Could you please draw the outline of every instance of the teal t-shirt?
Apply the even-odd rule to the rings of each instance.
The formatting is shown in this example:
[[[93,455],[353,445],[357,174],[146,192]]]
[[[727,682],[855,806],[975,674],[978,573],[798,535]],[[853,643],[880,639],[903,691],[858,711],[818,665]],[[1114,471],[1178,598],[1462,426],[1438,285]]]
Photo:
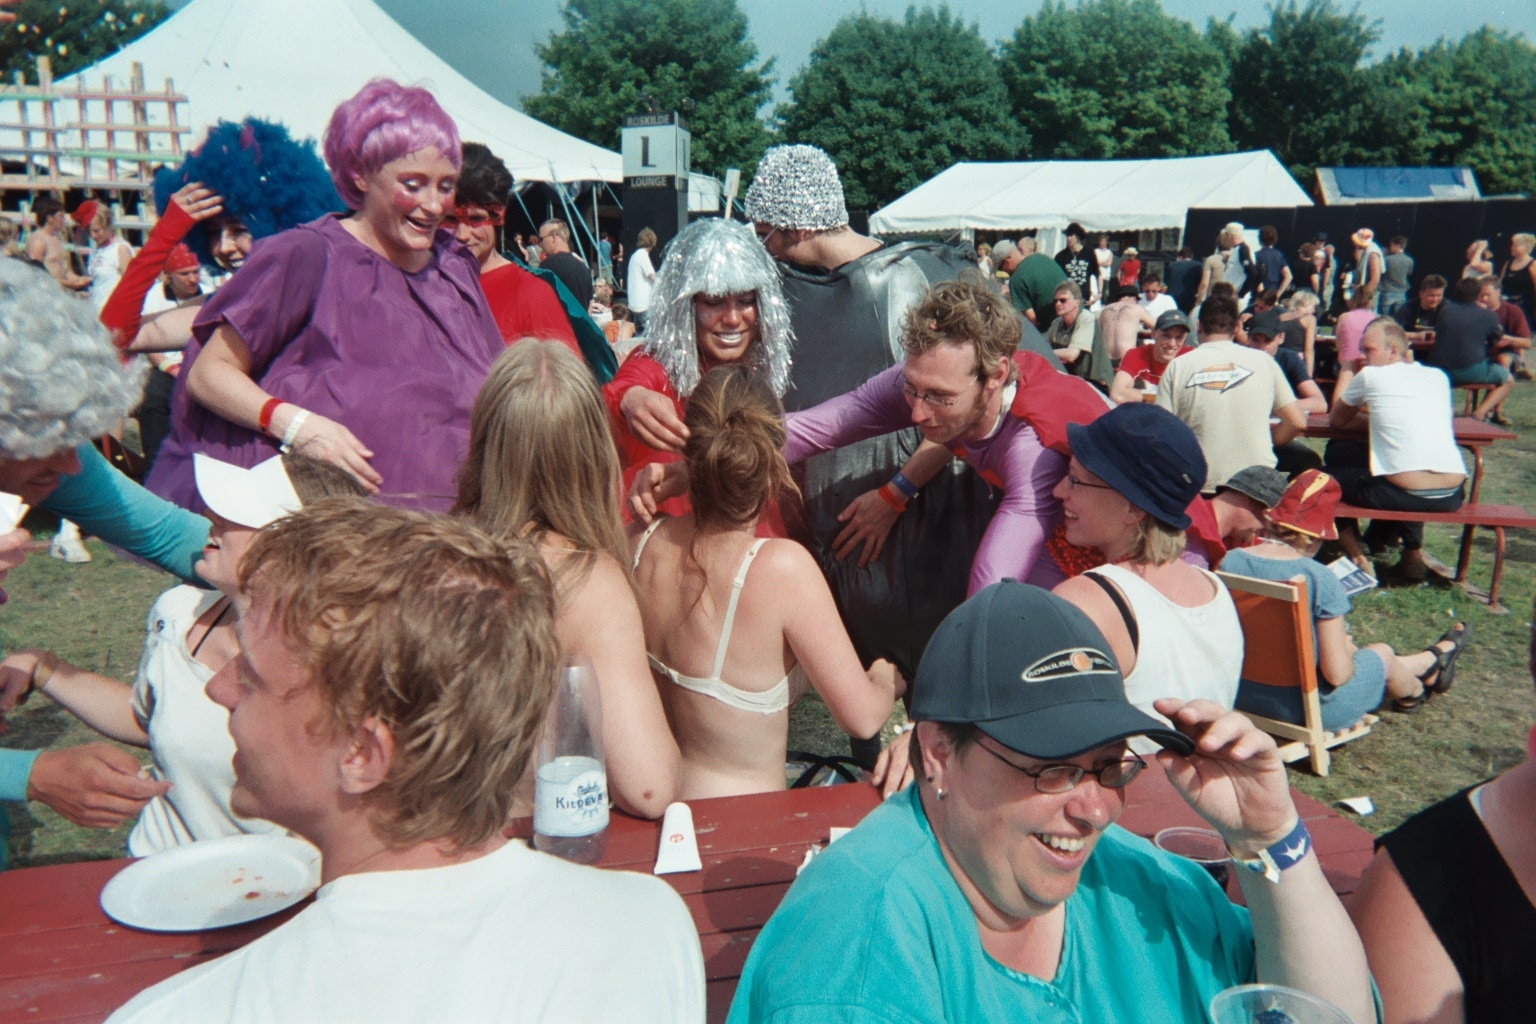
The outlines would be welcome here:
[[[799,877],[754,943],[735,996],[727,1024],[851,1024],[990,1021],[1167,1024],[1205,1022],[1208,1001],[1224,988],[1254,980],[1253,934],[1247,911],[1233,905],[1202,868],[1158,851],[1153,845],[1114,825],[1104,833],[1082,872],[1079,886],[1067,902],[1061,963],[1053,983],[1022,974],[999,964],[982,949],[973,912],[950,874],[912,786],[870,814],[857,828],[821,853]]]

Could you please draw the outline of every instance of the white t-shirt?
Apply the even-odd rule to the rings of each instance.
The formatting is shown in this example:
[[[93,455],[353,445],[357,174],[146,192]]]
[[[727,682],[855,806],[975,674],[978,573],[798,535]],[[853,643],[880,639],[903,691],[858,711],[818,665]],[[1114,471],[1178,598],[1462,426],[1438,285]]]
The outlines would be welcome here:
[[[128,841],[129,854],[140,857],[197,841],[251,832],[285,834],[285,830],[268,821],[236,817],[228,806],[234,781],[232,761],[236,746],[228,731],[229,711],[206,696],[205,687],[213,672],[195,659],[185,643],[188,628],[223,596],[219,593],[183,584],[161,594],[149,612],[144,649],[132,692],[133,712],[149,735],[155,777],[173,782],[172,790],[146,804]]]
[[[573,865],[513,841],[491,854],[454,866],[345,875],[320,888],[313,905],[273,931],[220,959],[189,969],[140,994],[109,1019],[117,1024],[316,1021],[367,1024],[454,1022],[697,1024],[705,1017],[705,987],[700,942],[688,911],[673,888],[652,876]]]
[[[1416,363],[1400,362],[1387,365],[1363,367],[1347,386],[1340,400],[1353,407],[1369,406],[1369,468],[1373,475],[1382,476],[1411,471],[1423,471],[1465,474],[1466,468],[1454,438],[1449,379],[1443,371]]]
[[[628,308],[633,312],[644,312],[648,311],[656,277],[656,273],[647,249],[637,248],[628,261],[626,287]]]
[[[1178,309],[1176,302],[1167,292],[1159,294],[1155,300],[1140,299],[1139,303],[1152,317],[1154,321],[1165,312]]]
[[[105,245],[92,247],[87,258],[87,268],[91,281],[89,296],[98,313],[102,309],[115,288],[133,255],[133,249],[115,234]]]

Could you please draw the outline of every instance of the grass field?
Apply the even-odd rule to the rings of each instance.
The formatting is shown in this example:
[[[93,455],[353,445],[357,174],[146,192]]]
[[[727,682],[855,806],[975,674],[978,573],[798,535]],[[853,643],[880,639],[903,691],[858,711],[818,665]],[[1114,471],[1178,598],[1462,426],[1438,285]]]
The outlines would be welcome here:
[[[1431,802],[1517,763],[1524,755],[1526,734],[1536,715],[1527,663],[1533,591],[1536,587],[1536,535],[1511,530],[1502,598],[1511,613],[1499,616],[1452,586],[1384,587],[1359,598],[1349,621],[1358,642],[1386,641],[1405,653],[1424,648],[1460,617],[1474,624],[1475,636],[1459,664],[1456,687],[1411,717],[1385,711],[1373,734],[1335,750],[1331,776],[1322,780],[1293,765],[1293,785],[1327,803],[1351,796],[1371,796],[1378,811],[1361,822],[1379,834]],[[93,541],[94,562],[76,567],[36,555],[5,581],[12,600],[0,609],[0,651],[29,645],[49,648],[67,660],[127,681],[132,679],[142,645],[144,620],[154,596],[171,584],[170,577],[121,560]],[[40,804],[6,806],[11,822],[11,864],[22,866],[122,856],[128,827],[104,832],[77,828]],[[1482,500],[1517,504],[1536,511],[1536,386],[1521,385],[1506,407],[1522,437],[1489,448]],[[0,746],[28,749],[62,747],[100,738],[40,695],[12,714]],[[791,748],[845,754],[848,743],[813,696],[799,703],[792,714]],[[1444,562],[1454,564],[1460,531],[1430,526],[1426,546]],[[1477,541],[1470,579],[1486,586],[1492,560],[1493,536],[1482,532]],[[53,529],[46,519],[36,516],[26,524],[40,534]]]

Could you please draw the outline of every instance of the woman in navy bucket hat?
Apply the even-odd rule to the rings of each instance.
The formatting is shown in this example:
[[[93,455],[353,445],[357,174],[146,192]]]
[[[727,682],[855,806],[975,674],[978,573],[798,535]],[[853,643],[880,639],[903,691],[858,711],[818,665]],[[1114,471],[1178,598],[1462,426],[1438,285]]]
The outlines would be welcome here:
[[[1066,539],[1075,546],[1099,549],[1106,563],[1060,584],[1054,592],[1081,608],[1105,635],[1123,672],[1128,700],[1142,710],[1158,717],[1152,703],[1159,698],[1208,699],[1229,710],[1234,706],[1243,658],[1243,636],[1231,596],[1215,574],[1183,561],[1189,505],[1198,495],[1206,476],[1206,462],[1193,431],[1173,414],[1151,404],[1122,405],[1089,424],[1067,427],[1073,455],[1068,472],[1053,492],[1063,503]]]

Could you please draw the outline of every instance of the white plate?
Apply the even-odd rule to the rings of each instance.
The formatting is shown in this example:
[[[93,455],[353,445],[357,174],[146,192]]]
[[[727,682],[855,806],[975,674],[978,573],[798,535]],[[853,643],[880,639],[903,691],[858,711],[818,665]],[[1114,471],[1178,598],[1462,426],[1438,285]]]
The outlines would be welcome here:
[[[194,843],[145,857],[124,869],[105,884],[99,901],[104,912],[119,923],[152,931],[197,931],[235,925],[271,915],[300,902],[319,886],[321,852],[309,843],[296,837],[248,834]]]

